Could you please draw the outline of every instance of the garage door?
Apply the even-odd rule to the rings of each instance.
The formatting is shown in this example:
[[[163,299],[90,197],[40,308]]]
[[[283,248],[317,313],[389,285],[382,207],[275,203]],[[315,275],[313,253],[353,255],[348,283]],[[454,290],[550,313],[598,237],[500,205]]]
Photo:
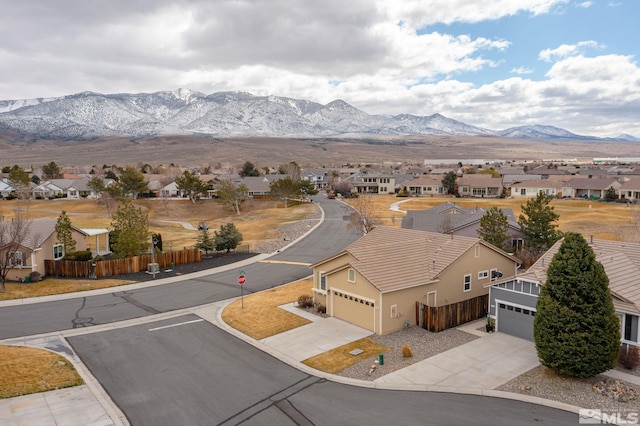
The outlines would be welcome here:
[[[333,290],[331,294],[333,307],[333,316],[374,332],[375,314],[375,306],[373,301],[348,294],[339,291]]]
[[[497,330],[504,333],[529,340],[534,340],[533,335],[533,323],[535,314],[535,310],[521,307],[502,302],[498,302],[497,319]]]

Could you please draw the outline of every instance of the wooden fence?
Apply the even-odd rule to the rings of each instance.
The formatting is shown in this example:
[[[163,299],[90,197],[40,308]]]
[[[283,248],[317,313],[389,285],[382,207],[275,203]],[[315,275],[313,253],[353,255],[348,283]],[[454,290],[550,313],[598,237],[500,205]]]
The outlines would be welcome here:
[[[90,261],[50,260],[45,260],[45,275],[70,278],[104,278],[118,275],[141,272],[147,270],[147,265],[152,262],[152,254],[146,254],[129,258],[103,260],[94,262]],[[178,265],[193,263],[201,261],[201,252],[197,249],[186,249],[182,250],[155,254],[155,262],[158,263],[160,269]]]
[[[437,307],[433,307],[422,305],[423,327],[432,332],[438,332],[450,328],[481,318],[486,317],[489,295],[483,295],[475,298],[448,305]],[[416,308],[419,312],[420,306],[418,301]]]

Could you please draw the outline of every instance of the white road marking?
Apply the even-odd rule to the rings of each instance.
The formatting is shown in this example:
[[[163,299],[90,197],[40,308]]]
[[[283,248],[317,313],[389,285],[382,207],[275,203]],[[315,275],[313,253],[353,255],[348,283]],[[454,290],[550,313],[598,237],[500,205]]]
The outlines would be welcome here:
[[[163,329],[175,327],[188,324],[200,322],[204,321],[204,319],[196,319],[198,320],[194,320],[180,323],[164,326],[148,329],[149,332]]]

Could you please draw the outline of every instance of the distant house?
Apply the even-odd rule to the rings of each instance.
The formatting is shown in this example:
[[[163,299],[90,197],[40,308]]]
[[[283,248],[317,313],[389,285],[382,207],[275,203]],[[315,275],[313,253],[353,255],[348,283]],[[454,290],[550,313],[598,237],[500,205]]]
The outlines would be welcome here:
[[[457,180],[458,192],[462,197],[478,197],[482,198],[487,197],[498,197],[502,195],[503,186],[501,178],[495,178],[489,175],[483,174],[465,174]]]
[[[359,194],[394,194],[396,186],[396,178],[394,174],[376,173],[361,173],[350,176],[348,179],[351,183],[354,191]]]
[[[402,188],[412,196],[433,196],[446,194],[446,190],[442,184],[442,177],[435,175],[420,175],[419,177],[404,183]]]
[[[101,194],[98,194],[92,189],[88,185],[90,178],[86,177],[82,177],[75,179],[53,179],[42,182],[34,187],[31,191],[33,197],[38,198],[49,198],[62,197],[70,199],[93,198],[99,198]],[[113,182],[111,179],[106,179],[105,184],[107,186]]]
[[[380,335],[390,333],[411,324],[418,324],[426,328],[440,330],[464,322],[463,318],[469,321],[485,315],[487,310],[488,290],[485,286],[501,274],[514,275],[518,265],[517,259],[477,238],[464,237],[382,226],[374,229],[335,255],[311,265],[313,272],[313,290],[316,303],[326,306],[327,314],[360,326]],[[429,309],[439,311],[434,316],[425,315]],[[474,306],[472,312],[466,311],[469,306]]]
[[[620,199],[626,200],[630,202],[640,202],[640,178],[634,177],[622,183],[622,184],[618,189],[618,195]]]
[[[65,249],[63,245],[58,243],[55,231],[56,219],[50,218],[42,218],[24,222],[25,231],[23,237],[18,239],[12,238],[11,231],[12,221],[0,221],[0,231],[4,236],[1,240],[7,242],[14,240],[15,244],[6,244],[0,249],[3,259],[6,253],[11,262],[7,279],[19,281],[23,281],[31,272],[37,272],[44,276],[45,272],[44,260],[58,260],[63,258],[65,254]],[[79,228],[73,227],[73,238],[76,242],[76,251],[86,250],[86,237],[90,235]]]
[[[402,220],[401,228],[410,229],[472,237],[478,237],[478,232],[480,225],[481,218],[486,214],[487,210],[480,208],[464,208],[450,202],[446,202],[432,208],[424,210],[409,210]],[[523,234],[511,208],[503,208],[502,211],[506,216],[508,220],[508,231],[509,241],[505,241],[505,247],[511,247],[515,248],[521,246],[523,241]]]
[[[7,183],[3,181],[0,181],[0,197],[6,197],[10,195],[13,191],[15,191],[13,187]]]
[[[524,272],[502,278],[490,284],[490,314],[494,319],[498,331],[528,339],[533,341],[533,323],[536,312],[536,307],[541,286],[545,285],[547,280],[547,270],[562,241],[562,239],[549,249],[537,262]],[[590,239],[589,243],[596,255],[596,260],[602,264],[609,279],[609,287],[616,313],[620,321],[622,334],[622,343],[640,346],[640,280],[640,244],[626,242]]]
[[[573,192],[572,196],[577,198],[594,199],[604,199],[609,188],[613,188],[617,193],[622,184],[613,178],[589,178],[583,179],[575,178],[567,181],[566,186],[571,188]]]
[[[242,177],[238,183],[244,184],[248,189],[248,196],[251,198],[263,198],[269,196],[270,192],[270,184],[275,181],[286,177],[288,175],[276,174],[267,174],[269,175],[252,176],[248,176]]]

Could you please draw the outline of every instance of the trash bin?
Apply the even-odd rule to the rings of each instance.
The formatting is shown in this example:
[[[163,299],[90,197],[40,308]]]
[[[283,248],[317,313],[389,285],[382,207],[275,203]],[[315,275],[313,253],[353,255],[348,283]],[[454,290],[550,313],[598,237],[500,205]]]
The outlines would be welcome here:
[[[32,276],[29,275],[25,276],[24,281],[24,282],[29,283],[31,282],[31,277]]]
[[[384,354],[380,353],[378,356],[379,365],[384,365]]]

